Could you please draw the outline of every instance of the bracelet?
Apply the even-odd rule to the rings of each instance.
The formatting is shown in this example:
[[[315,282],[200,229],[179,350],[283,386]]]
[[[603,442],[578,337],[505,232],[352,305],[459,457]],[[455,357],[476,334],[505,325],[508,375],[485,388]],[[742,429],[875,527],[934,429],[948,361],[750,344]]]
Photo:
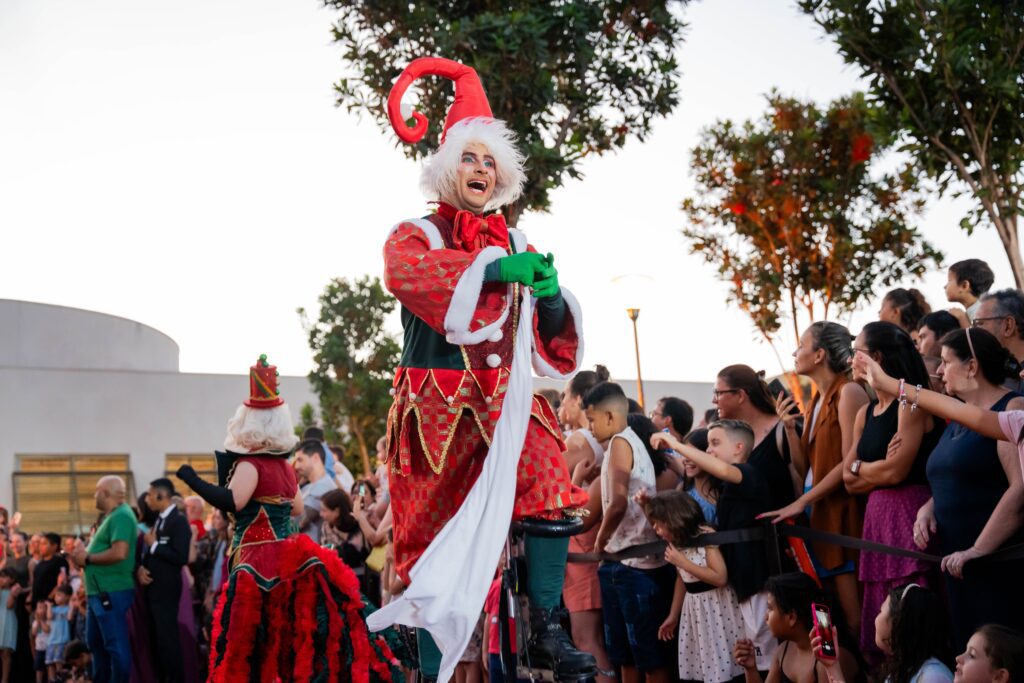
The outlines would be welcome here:
[[[905,379],[900,378],[899,383],[898,394],[897,398],[900,406],[900,410],[904,410],[906,406],[907,402],[906,392],[905,385]]]
[[[918,403],[921,395],[922,385],[918,384],[916,387],[916,394],[913,402],[911,406],[911,414],[918,408]]]

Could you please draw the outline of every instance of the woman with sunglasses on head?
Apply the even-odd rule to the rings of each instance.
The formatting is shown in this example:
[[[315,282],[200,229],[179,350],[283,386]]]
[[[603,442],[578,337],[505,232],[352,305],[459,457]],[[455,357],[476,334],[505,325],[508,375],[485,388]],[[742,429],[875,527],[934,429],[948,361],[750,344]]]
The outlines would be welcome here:
[[[924,410],[910,410],[898,392],[876,390],[877,398],[860,410],[855,421],[853,446],[844,461],[843,480],[848,493],[867,496],[862,536],[866,540],[909,550],[915,550],[911,530],[918,511],[930,498],[925,469],[928,458],[944,429],[944,425]],[[913,582],[927,585],[936,579],[932,566],[925,560],[865,551],[860,554],[859,578],[863,586],[861,629],[861,647],[867,661],[875,664],[882,656],[875,644],[873,618],[892,587]],[[908,332],[889,322],[874,322],[865,326],[854,342],[855,357],[870,356],[888,372],[912,378],[909,383],[927,385],[927,369]],[[854,363],[853,378],[858,381],[865,380],[861,367]]]
[[[989,563],[972,561],[998,549],[1024,542],[1021,508],[1024,485],[1017,447],[1006,438],[1018,439],[1020,428],[1005,430],[1011,416],[1024,415],[1024,397],[1001,386],[1013,365],[1011,357],[991,334],[976,328],[951,332],[941,340],[942,365],[938,368],[949,397],[904,382],[904,392],[913,405],[951,421],[928,462],[927,474],[933,497],[919,510],[912,531],[915,543],[922,551],[935,541],[941,554],[954,630],[954,646],[961,651],[974,630],[986,623],[998,623],[1020,629],[1024,627],[1024,596],[1020,590],[1009,590],[1024,572],[1024,560]],[[899,390],[899,380],[888,376],[874,361],[859,354],[855,362],[876,391]]]

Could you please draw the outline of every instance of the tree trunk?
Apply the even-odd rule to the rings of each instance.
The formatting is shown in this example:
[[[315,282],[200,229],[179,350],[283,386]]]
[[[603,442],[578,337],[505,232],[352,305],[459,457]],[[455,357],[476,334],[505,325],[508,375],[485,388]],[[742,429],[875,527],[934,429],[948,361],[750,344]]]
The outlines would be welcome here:
[[[1007,215],[997,219],[993,216],[993,222],[1010,262],[1017,289],[1024,289],[1024,261],[1021,254],[1016,215]]]
[[[368,451],[362,427],[355,418],[350,418],[349,423],[350,428],[358,446],[363,473],[363,476],[368,476],[372,473],[370,466]]]
[[[521,200],[502,208],[502,213],[505,217],[506,223],[509,227],[516,227],[523,210],[523,205]]]

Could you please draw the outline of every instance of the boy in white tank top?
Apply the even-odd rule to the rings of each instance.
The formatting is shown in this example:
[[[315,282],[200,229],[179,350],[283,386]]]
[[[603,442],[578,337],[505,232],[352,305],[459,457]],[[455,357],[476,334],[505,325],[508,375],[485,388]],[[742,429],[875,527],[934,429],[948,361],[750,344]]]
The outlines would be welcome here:
[[[675,665],[675,653],[669,642],[658,640],[658,629],[668,616],[675,579],[675,570],[660,556],[604,561],[598,571],[600,581],[607,650],[611,664],[623,668],[623,680],[637,680],[637,674],[644,674],[649,683],[668,681]],[[602,519],[595,543],[597,553],[614,553],[659,540],[634,496],[641,490],[655,491],[655,472],[647,447],[627,424],[628,402],[620,386],[612,383],[603,383],[593,388],[583,400],[592,435],[599,441],[610,440],[601,469],[601,499]]]

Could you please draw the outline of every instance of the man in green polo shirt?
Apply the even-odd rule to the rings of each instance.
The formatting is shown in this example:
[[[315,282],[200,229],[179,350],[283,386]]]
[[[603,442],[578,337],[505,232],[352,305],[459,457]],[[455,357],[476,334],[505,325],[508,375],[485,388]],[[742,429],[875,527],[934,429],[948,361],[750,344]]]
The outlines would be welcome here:
[[[84,571],[88,600],[87,623],[87,644],[92,653],[92,673],[94,683],[128,683],[131,667],[131,652],[127,622],[127,613],[133,601],[135,552],[138,533],[136,515],[125,502],[126,490],[124,481],[117,476],[105,476],[97,482],[95,494],[96,506],[105,516],[87,548],[79,547],[72,555],[71,560]]]

